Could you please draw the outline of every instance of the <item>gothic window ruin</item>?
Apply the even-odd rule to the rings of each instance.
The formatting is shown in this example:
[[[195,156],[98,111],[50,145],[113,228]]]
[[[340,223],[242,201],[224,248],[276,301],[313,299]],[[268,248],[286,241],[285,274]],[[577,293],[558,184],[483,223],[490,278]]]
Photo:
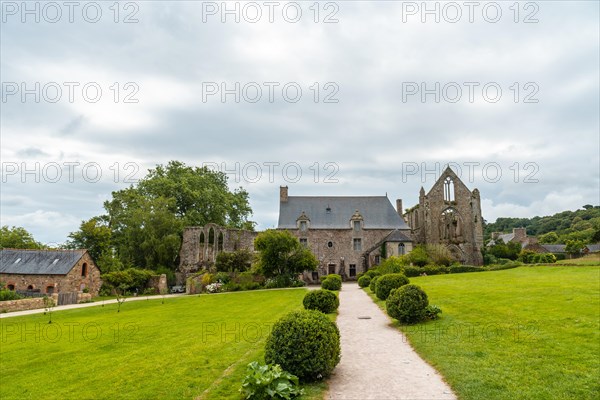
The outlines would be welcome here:
[[[462,235],[462,222],[460,216],[454,208],[448,208],[442,212],[440,224],[440,239],[450,241],[456,241],[461,239]]]
[[[206,245],[205,244],[205,236],[204,232],[201,232],[200,235],[200,239],[199,239],[201,247],[202,246]]]
[[[223,247],[224,239],[223,234],[221,231],[218,236],[218,241],[217,250],[219,251],[223,251]]]
[[[215,233],[213,228],[212,227],[209,229],[208,238],[208,244],[210,245],[214,245],[215,239]]]
[[[451,202],[455,201],[454,190],[454,184],[453,180],[449,177],[447,177],[444,182],[444,200],[447,202]]]

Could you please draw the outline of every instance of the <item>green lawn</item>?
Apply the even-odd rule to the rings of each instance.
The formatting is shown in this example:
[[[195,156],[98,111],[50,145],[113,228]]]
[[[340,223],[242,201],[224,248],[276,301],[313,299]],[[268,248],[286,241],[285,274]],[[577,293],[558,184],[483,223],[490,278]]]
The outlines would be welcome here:
[[[53,324],[48,324],[48,317],[42,314],[0,319],[0,398],[5,399],[75,399],[186,399],[196,398],[219,399],[240,399],[238,391],[248,363],[255,360],[263,362],[264,343],[271,325],[286,312],[301,308],[306,289],[290,289],[193,296],[166,299],[163,305],[159,299],[145,301],[125,302],[118,314],[116,304],[57,312],[52,315]],[[326,386],[322,383],[306,386],[306,398],[322,398]]]
[[[412,326],[399,326],[418,353],[442,374],[461,399],[597,399],[600,395],[600,283],[600,267],[549,267],[539,266],[491,272],[469,273],[410,278],[412,283],[419,285],[427,292],[431,304],[439,305],[443,312],[440,320]],[[385,307],[383,302],[378,301],[378,305]]]

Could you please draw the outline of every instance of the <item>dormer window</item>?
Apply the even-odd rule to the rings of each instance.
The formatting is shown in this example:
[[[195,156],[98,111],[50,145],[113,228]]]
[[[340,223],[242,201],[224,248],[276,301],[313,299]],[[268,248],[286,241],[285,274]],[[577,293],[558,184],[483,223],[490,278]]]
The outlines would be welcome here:
[[[307,221],[300,221],[300,231],[305,232],[307,229]]]
[[[298,229],[302,232],[306,232],[308,229],[310,220],[303,210],[301,214],[298,218],[297,223]]]
[[[358,210],[356,210],[354,214],[352,216],[350,220],[350,226],[353,230],[355,232],[360,232],[362,228],[363,217],[362,216]]]
[[[357,232],[361,230],[361,221],[359,220],[354,220],[353,223],[353,229],[356,233]]]

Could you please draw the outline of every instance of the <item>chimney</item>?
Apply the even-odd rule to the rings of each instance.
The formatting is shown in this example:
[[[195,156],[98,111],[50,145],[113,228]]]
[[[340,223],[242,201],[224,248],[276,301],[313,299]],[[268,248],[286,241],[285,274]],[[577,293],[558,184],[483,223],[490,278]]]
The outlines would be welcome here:
[[[519,242],[523,242],[527,237],[526,230],[526,228],[513,228],[514,240]]]
[[[397,199],[396,202],[396,206],[397,212],[402,218],[403,214],[403,208],[402,199]]]
[[[502,232],[494,232],[491,234],[491,238],[494,240],[497,240],[499,237],[501,233]]]
[[[280,202],[284,203],[288,201],[288,187],[286,186],[280,186]]]

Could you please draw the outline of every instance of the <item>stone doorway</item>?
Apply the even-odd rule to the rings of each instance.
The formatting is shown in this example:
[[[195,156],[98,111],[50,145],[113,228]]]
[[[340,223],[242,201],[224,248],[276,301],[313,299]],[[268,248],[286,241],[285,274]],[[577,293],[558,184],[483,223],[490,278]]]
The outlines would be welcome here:
[[[335,269],[336,265],[334,264],[328,264],[328,274],[335,274]]]

